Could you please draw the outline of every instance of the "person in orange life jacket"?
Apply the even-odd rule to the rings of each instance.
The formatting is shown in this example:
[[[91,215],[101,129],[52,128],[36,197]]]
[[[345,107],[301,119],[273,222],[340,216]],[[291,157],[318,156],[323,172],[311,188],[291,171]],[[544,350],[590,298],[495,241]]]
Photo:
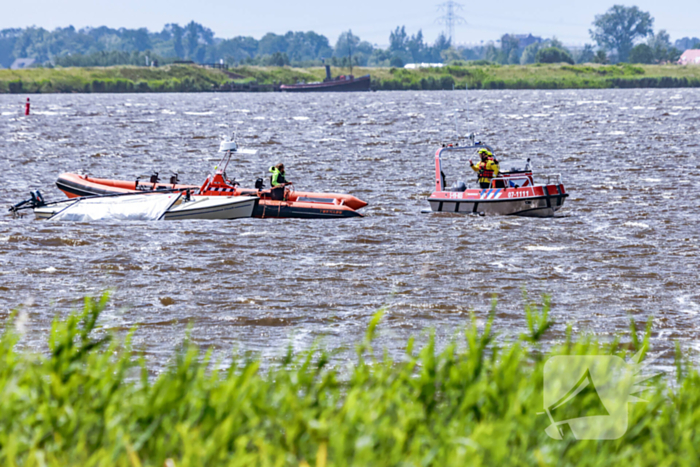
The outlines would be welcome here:
[[[499,169],[498,163],[491,152],[484,148],[478,150],[481,160],[479,164],[473,164],[471,160],[469,162],[472,169],[473,170],[478,173],[478,181],[481,189],[486,189],[490,188],[491,180],[498,175]]]
[[[292,183],[287,181],[285,177],[286,173],[285,172],[284,165],[281,163],[269,168],[269,172],[273,173],[271,174],[271,185],[273,188],[279,186],[285,186]]]

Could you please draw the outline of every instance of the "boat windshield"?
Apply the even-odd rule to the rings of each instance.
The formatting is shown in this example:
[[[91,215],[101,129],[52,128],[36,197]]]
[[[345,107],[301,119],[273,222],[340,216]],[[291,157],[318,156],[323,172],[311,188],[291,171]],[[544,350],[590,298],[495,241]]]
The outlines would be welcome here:
[[[499,161],[500,171],[501,173],[506,172],[527,172],[532,170],[531,164],[528,158],[527,160],[517,160]]]

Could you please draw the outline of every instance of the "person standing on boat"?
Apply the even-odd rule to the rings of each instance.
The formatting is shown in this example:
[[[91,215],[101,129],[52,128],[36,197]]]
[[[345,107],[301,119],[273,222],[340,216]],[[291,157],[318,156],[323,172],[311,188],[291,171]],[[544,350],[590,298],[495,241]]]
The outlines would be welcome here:
[[[271,187],[285,186],[292,183],[286,180],[286,176],[284,167],[285,166],[281,163],[269,168],[269,172],[273,173],[272,174],[271,179]]]
[[[481,189],[486,189],[490,188],[492,179],[498,175],[499,169],[498,163],[495,159],[493,155],[489,150],[483,148],[478,151],[481,159],[479,164],[473,164],[471,160],[469,162],[472,169],[473,170],[478,173],[478,182]]]

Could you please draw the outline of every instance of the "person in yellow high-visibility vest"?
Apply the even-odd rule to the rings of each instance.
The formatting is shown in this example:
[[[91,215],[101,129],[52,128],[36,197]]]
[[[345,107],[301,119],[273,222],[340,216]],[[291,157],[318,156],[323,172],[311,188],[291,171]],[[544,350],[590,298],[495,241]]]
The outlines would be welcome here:
[[[483,148],[478,151],[481,161],[477,164],[473,164],[471,160],[469,162],[471,167],[478,175],[478,182],[481,189],[485,189],[490,188],[491,182],[493,178],[497,177],[499,170],[498,164],[494,159],[493,154],[488,150]]]
[[[271,185],[273,188],[279,186],[284,186],[291,183],[286,180],[286,175],[284,165],[280,163],[275,166],[271,167],[268,171],[272,173],[271,178]]]

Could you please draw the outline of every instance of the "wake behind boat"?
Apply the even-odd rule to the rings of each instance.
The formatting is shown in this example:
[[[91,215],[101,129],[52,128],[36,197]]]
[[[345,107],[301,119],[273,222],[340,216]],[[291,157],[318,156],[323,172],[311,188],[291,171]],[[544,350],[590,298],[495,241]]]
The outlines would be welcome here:
[[[471,213],[487,215],[515,215],[527,217],[552,217],[563,205],[568,194],[562,184],[560,175],[547,176],[548,179],[555,179],[555,183],[535,184],[529,158],[526,162],[511,162],[503,165],[508,168],[491,181],[490,188],[468,189],[465,182],[461,181],[454,182],[450,188],[446,187],[446,179],[442,169],[443,155],[463,155],[481,149],[493,150],[487,145],[480,142],[474,142],[474,136],[470,137],[471,145],[465,146],[451,145],[438,149],[435,154],[435,190],[428,199],[433,212]]]

